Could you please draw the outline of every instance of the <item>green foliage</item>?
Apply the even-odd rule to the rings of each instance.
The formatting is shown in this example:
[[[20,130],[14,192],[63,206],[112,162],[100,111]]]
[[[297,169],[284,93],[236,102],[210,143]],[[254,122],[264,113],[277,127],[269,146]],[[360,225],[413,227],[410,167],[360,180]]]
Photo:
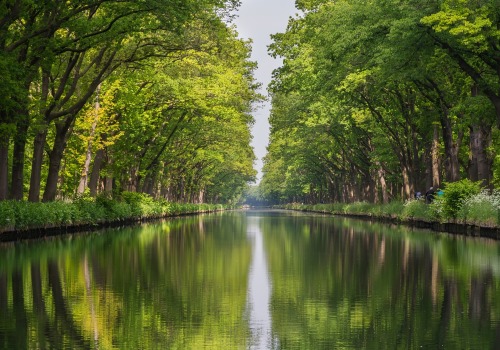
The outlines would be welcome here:
[[[403,201],[413,198],[415,190],[422,187],[431,154],[439,169],[433,169],[442,176],[437,182],[454,181],[475,168],[466,166],[470,160],[479,162],[483,159],[482,167],[488,168],[499,149],[497,142],[490,146],[487,141],[494,126],[495,113],[492,102],[498,101],[497,49],[499,16],[497,0],[487,0],[478,2],[447,0],[439,2],[405,1],[400,0],[378,1],[349,0],[345,1],[298,1],[296,5],[305,10],[301,15],[291,19],[285,33],[274,34],[270,52],[283,58],[283,66],[277,70],[271,83],[272,99],[270,142],[264,164],[263,193],[269,199],[277,199],[281,202],[302,202],[315,203],[319,201],[359,202],[380,200],[380,191],[386,191],[385,198],[397,196]],[[485,141],[478,147],[462,140],[478,135]],[[488,169],[472,176],[489,181],[484,174],[490,173]]]
[[[15,6],[0,5],[0,17],[4,20],[0,33],[0,133],[12,154],[13,144],[24,151],[14,155],[15,160],[8,165],[11,173],[15,164],[25,165],[24,182],[16,186],[16,199],[21,199],[30,188],[30,201],[37,201],[40,196],[39,184],[45,189],[44,200],[73,199],[76,193],[81,194],[92,178],[92,195],[99,191],[95,175],[99,172],[100,180],[113,178],[113,192],[132,188],[153,194],[153,188],[168,193],[171,201],[236,202],[246,182],[254,179],[256,173],[253,168],[254,154],[250,145],[253,103],[263,99],[252,74],[257,64],[250,61],[250,43],[240,39],[230,23],[231,13],[240,3],[236,0],[195,0],[177,1],[164,0],[84,2],[71,0],[55,3],[46,3],[21,0]],[[133,207],[134,215],[155,214],[165,210],[144,200]],[[123,209],[100,199],[99,205],[109,209],[118,217],[124,214]],[[29,168],[32,154],[42,154],[34,166]],[[52,171],[48,171],[47,152],[51,156]],[[30,169],[34,176],[30,183]]]
[[[376,217],[388,217],[401,220],[422,220],[428,222],[446,222],[453,221],[477,225],[495,227],[500,226],[500,192],[496,190],[492,191],[484,190],[480,191],[480,183],[463,180],[448,184],[443,196],[437,197],[432,204],[426,204],[423,199],[413,199],[405,202],[393,201],[387,204],[372,204],[365,202],[358,202],[350,204],[337,203],[323,204],[306,204],[294,203],[278,206],[285,209],[309,211],[338,214],[342,215],[347,214],[362,215]]]
[[[351,204],[347,204],[344,209],[345,213],[352,214],[358,214],[371,213],[373,209],[374,205],[367,202],[355,202]]]
[[[14,228],[16,223],[15,218],[16,212],[14,207],[15,203],[14,201],[0,201],[0,227],[10,228]]]
[[[123,192],[121,200],[115,200],[105,196],[94,198],[87,196],[82,196],[72,202],[64,201],[57,201],[42,203],[36,203],[17,201],[0,201],[0,232],[16,230],[61,227],[76,225],[84,225],[126,220],[134,220],[184,214],[190,214],[228,209],[232,207],[226,205],[210,204],[170,203],[164,200],[154,200],[149,195],[130,192]]]
[[[473,182],[469,179],[465,179],[456,182],[444,184],[444,194],[442,200],[442,207],[443,213],[446,218],[451,218],[456,219],[458,213],[462,207],[466,198],[479,194],[481,190],[481,181]]]
[[[433,221],[433,215],[431,210],[431,206],[425,203],[424,199],[415,199],[413,200],[409,200],[405,202],[403,210],[401,216],[404,219],[414,219],[428,221]]]
[[[487,190],[482,190],[479,194],[473,195],[464,199],[461,207],[457,215],[458,219],[466,223],[488,226],[500,226],[500,193],[497,189],[491,192]]]

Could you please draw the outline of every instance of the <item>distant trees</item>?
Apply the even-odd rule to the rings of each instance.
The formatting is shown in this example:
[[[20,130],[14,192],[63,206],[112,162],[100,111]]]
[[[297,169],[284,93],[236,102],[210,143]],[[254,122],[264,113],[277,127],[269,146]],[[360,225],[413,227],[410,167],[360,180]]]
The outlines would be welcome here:
[[[500,68],[500,8],[497,0],[471,1],[407,1],[397,0],[368,2],[359,0],[334,1],[321,0],[297,2],[304,14],[290,21],[286,32],[274,35],[270,53],[284,57],[284,65],[276,71],[271,86],[273,96],[270,143],[260,190],[265,195],[278,201],[323,202],[345,202],[363,200],[385,203],[392,198],[407,199],[431,186],[466,178],[491,186],[497,184],[499,168],[496,162],[498,144]]]
[[[255,65],[249,61],[249,45],[237,38],[235,31],[226,24],[230,10],[238,4],[236,0],[157,1],[107,1],[101,0],[36,2],[24,0],[15,0],[0,6],[0,110],[0,199],[22,199],[51,201],[57,198],[69,198],[87,191],[92,195],[102,192],[117,190],[139,191],[180,201],[228,201],[240,195],[244,185],[256,175],[252,167],[254,156],[250,145],[251,103],[260,99],[252,75]],[[214,182],[220,176],[228,178],[224,185]]]

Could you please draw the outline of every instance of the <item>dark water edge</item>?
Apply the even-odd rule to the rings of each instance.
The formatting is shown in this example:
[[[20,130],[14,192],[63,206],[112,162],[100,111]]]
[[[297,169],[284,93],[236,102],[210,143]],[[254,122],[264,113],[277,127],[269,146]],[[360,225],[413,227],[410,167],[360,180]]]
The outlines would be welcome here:
[[[90,232],[106,228],[117,228],[138,225],[144,223],[167,218],[193,215],[197,215],[205,213],[222,211],[218,209],[216,210],[205,210],[197,212],[182,213],[173,215],[155,216],[107,221],[91,224],[78,224],[62,226],[52,226],[0,232],[0,242],[9,242],[34,239],[71,234],[82,232]],[[470,237],[476,237],[500,240],[500,227],[490,227],[459,223],[430,221],[411,219],[402,219],[397,217],[387,216],[377,216],[366,214],[359,214],[333,213],[325,211],[316,210],[292,209],[285,209],[292,211],[306,212],[326,214],[334,216],[359,219],[367,221],[385,223],[397,225],[402,225],[434,231]],[[233,209],[223,209],[226,210],[235,210]]]
[[[93,223],[73,224],[61,226],[53,226],[37,227],[20,230],[10,230],[0,231],[0,242],[10,242],[35,239],[39,239],[48,237],[59,236],[70,234],[95,231],[108,228],[116,228],[127,227],[169,218],[198,215],[207,213],[211,213],[230,210],[233,209],[217,209],[213,210],[204,210],[192,212],[162,215],[157,215],[135,218],[129,218],[116,220],[104,221]]]
[[[428,221],[415,219],[402,219],[397,217],[387,216],[378,216],[366,214],[357,214],[335,213],[317,210],[308,210],[296,209],[295,211],[320,213],[334,216],[350,218],[354,218],[371,221],[399,225],[403,225],[417,228],[426,229],[433,231],[465,236],[472,237],[491,238],[489,239],[500,240],[500,227],[489,227],[470,224],[447,222]]]

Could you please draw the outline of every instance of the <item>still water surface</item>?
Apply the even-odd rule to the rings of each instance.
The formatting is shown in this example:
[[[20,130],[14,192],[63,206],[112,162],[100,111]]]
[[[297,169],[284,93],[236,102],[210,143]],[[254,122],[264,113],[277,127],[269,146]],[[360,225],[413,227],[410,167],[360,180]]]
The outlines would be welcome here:
[[[172,219],[153,224],[37,241],[0,245],[0,349],[368,349],[496,349],[500,344],[500,243],[493,241],[453,236],[321,215],[276,211],[243,211]]]

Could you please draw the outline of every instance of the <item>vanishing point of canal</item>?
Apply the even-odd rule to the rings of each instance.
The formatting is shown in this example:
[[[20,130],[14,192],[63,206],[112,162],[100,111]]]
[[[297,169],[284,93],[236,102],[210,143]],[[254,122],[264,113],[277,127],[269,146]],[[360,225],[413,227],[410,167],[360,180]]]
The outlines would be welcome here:
[[[352,349],[496,349],[500,347],[500,242],[449,235],[427,231],[322,215],[280,211],[255,211],[249,210],[169,219],[138,226],[0,245],[0,349]]]

